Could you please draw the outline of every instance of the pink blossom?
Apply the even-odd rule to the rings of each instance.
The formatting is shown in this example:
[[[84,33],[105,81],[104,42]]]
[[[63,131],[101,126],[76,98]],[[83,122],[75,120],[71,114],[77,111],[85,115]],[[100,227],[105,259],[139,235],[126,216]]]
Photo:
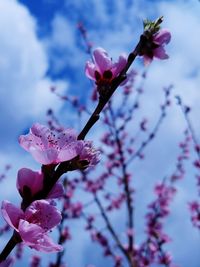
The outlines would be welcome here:
[[[102,84],[109,83],[116,77],[117,77],[122,70],[125,66],[127,62],[125,55],[120,55],[118,61],[119,62],[113,63],[112,60],[104,49],[99,47],[100,48],[95,49],[93,53],[93,61],[95,62],[88,61],[86,62],[85,73],[88,78],[93,80],[96,81],[96,84]]]
[[[194,163],[194,166],[199,169],[200,169],[200,160],[196,160]]]
[[[70,210],[68,211],[72,214],[70,215],[72,218],[76,218],[80,217],[81,214],[83,209],[83,206],[81,202],[77,202],[75,203],[71,203],[70,208],[69,206]]]
[[[23,168],[18,171],[17,180],[17,188],[19,192],[22,197],[26,197],[27,195],[32,196],[33,196],[37,193],[43,189],[43,183],[44,177],[42,173],[40,172],[30,170],[32,169],[25,168]],[[63,187],[61,183],[56,183],[50,192],[47,197],[47,199],[58,198],[63,196],[64,192],[64,191]]]
[[[189,203],[189,207],[192,213],[193,212],[194,212],[198,210],[199,208],[200,210],[200,204],[196,201],[191,202]]]
[[[57,252],[62,250],[62,246],[54,243],[48,235],[47,232],[60,223],[61,219],[61,214],[54,206],[50,205],[48,201],[44,200],[37,200],[32,203],[25,211],[25,212],[15,206],[11,203],[7,201],[3,201],[2,206],[2,214],[7,223],[18,232],[23,242],[30,247],[35,249],[39,251],[48,252]]]
[[[58,163],[70,160],[74,158],[80,154],[81,160],[89,160],[91,163],[91,165],[96,164],[98,160],[97,159],[98,152],[93,148],[91,143],[87,141],[77,140],[77,136],[73,129],[66,129],[58,133],[52,131],[47,127],[36,122],[31,128],[29,134],[20,136],[19,141],[20,145],[26,150],[31,153],[35,160],[42,164],[48,165],[51,164],[58,164]]]
[[[170,266],[168,265],[170,264],[172,260],[172,256],[168,253],[164,253],[161,255],[159,255],[159,263],[162,264]]]
[[[96,150],[92,145],[92,142],[90,141],[80,141],[77,143],[76,150],[76,151],[79,156],[79,160],[82,161],[87,161],[90,166],[92,166],[96,165],[99,161],[100,151]]]
[[[39,256],[35,255],[33,255],[31,260],[30,267],[39,267],[41,262],[41,258]]]
[[[57,134],[52,131],[47,127],[36,122],[31,128],[29,134],[20,136],[19,141],[20,145],[26,150],[31,153],[35,160],[42,164],[48,165],[49,164],[56,164],[65,161],[70,160],[77,156],[76,149],[77,137],[73,129],[67,129]]]
[[[71,236],[70,231],[68,226],[66,226],[61,233],[61,237],[62,243],[63,243],[68,240],[71,240],[72,237]]]
[[[192,224],[196,227],[200,229],[200,203],[197,202],[197,201],[193,201],[189,203],[189,207],[191,214],[191,218]]]
[[[6,260],[0,263],[0,267],[11,267],[13,264],[13,259],[11,258],[7,258]]]
[[[156,33],[152,36],[152,39],[148,40],[148,42],[149,46],[143,51],[144,61],[145,65],[148,65],[152,61],[154,57],[160,59],[165,60],[163,59],[168,59],[169,57],[166,53],[164,47],[164,45],[169,43],[171,39],[171,35],[169,31],[166,29],[162,29]]]

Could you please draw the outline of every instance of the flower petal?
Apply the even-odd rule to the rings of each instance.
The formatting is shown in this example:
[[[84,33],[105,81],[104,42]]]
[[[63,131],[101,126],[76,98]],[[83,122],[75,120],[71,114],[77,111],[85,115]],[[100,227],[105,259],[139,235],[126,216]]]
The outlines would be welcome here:
[[[98,68],[100,73],[103,74],[104,72],[105,71],[110,69],[112,65],[112,62],[107,53],[103,48],[99,48],[95,49],[93,53],[95,62]]]
[[[46,231],[47,231],[59,224],[62,218],[60,211],[57,210],[55,206],[50,205],[48,201],[44,200],[39,200],[35,201],[26,209],[25,214],[25,219],[31,223],[37,224],[38,225]]]
[[[77,148],[76,148],[78,156],[79,155],[79,160],[84,160],[88,161],[90,166],[96,165],[99,161],[100,151],[95,149],[94,150],[93,143],[90,141],[79,141],[81,142],[77,143]]]
[[[154,50],[154,57],[161,59],[168,59],[169,57],[166,53],[164,48],[161,46],[155,49]]]
[[[32,169],[24,168],[23,168],[18,171],[17,180],[17,188],[21,195],[23,196],[24,187],[28,187],[33,195],[41,190],[43,186],[43,176],[41,173],[30,170]]]
[[[152,58],[151,58],[146,55],[143,56],[144,61],[144,65],[147,66],[152,62]]]
[[[48,199],[49,197],[49,199],[62,197],[64,194],[64,189],[62,184],[60,183],[56,183],[55,185],[50,192],[47,197]]]
[[[118,61],[118,63],[117,61],[114,65],[113,63],[112,72],[114,77],[116,77],[122,70],[126,65],[127,61],[126,56],[124,55],[120,55]]]
[[[19,222],[20,219],[24,218],[24,212],[19,208],[18,208],[8,201],[3,201],[2,204],[1,211],[2,209],[2,214],[7,223],[16,230],[17,230]]]
[[[158,45],[167,44],[169,43],[171,39],[171,35],[169,31],[166,29],[161,29],[156,35],[155,33],[154,39],[153,37],[154,42],[158,44]]]
[[[57,137],[58,141],[57,140],[58,147],[62,148],[68,145],[69,144],[74,142],[77,141],[77,135],[74,129],[69,129],[71,128],[67,129],[63,131],[60,134],[59,133]]]
[[[49,236],[44,232],[43,228],[37,225],[24,220],[20,220],[19,225],[19,233],[21,237],[25,244],[39,251],[46,252],[58,252],[62,250],[62,246],[59,245],[54,243],[53,242]]]
[[[96,68],[94,64],[95,63],[93,63],[89,61],[87,61],[86,64],[85,69],[85,73],[87,77],[93,80],[95,80],[95,72]]]
[[[75,157],[77,156],[76,148],[77,142],[75,142],[70,144],[69,144],[59,152],[58,157],[58,161],[61,162],[70,160]]]
[[[46,149],[48,146],[48,137],[51,136],[52,133],[48,127],[44,125],[38,123],[34,123],[30,130],[30,131],[34,136],[34,138],[40,138],[40,142],[42,142],[42,144]]]
[[[35,160],[40,163],[45,165],[54,164],[58,163],[59,161],[57,160],[58,152],[55,148],[51,148],[44,150],[36,149],[35,147],[31,147],[29,151],[32,155]]]

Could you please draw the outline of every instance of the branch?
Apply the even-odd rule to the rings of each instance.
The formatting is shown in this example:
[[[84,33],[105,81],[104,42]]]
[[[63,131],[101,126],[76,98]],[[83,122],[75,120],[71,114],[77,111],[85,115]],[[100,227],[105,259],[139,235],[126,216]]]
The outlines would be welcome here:
[[[130,256],[126,250],[121,243],[121,242],[118,237],[109,220],[105,211],[104,210],[104,209],[98,197],[97,198],[97,194],[94,194],[94,199],[96,203],[100,210],[102,217],[104,220],[109,231],[116,243],[119,248],[126,257],[128,260],[129,262],[130,260]]]

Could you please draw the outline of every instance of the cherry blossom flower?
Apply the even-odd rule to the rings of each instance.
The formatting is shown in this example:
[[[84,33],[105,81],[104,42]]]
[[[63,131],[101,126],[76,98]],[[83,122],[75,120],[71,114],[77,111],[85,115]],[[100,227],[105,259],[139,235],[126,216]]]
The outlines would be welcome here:
[[[169,43],[171,39],[171,35],[169,31],[166,29],[161,29],[161,30],[154,34],[148,39],[148,43],[142,52],[141,55],[143,55],[144,59],[144,64],[147,65],[152,61],[154,57],[160,59],[165,60],[163,59],[168,59],[169,57],[166,53],[164,47],[164,45]]]
[[[19,138],[19,142],[22,147],[26,150],[31,153],[35,160],[42,164],[48,165],[49,164],[56,164],[65,161],[70,160],[77,156],[76,149],[77,137],[73,129],[67,129],[57,134],[52,131],[47,127],[36,122],[31,128],[29,134],[25,135],[21,135]]]
[[[69,218],[77,218],[81,216],[83,208],[83,204],[81,202],[77,202],[75,203],[65,203],[65,208],[67,212],[66,217]]]
[[[104,49],[99,47],[100,48],[95,49],[93,53],[93,61],[95,62],[88,61],[86,62],[85,73],[88,78],[92,80],[96,81],[96,84],[105,84],[109,83],[116,77],[117,77],[122,70],[125,66],[127,62],[125,55],[120,55],[118,61],[119,62],[113,63],[112,60]]]
[[[172,256],[168,253],[163,253],[163,254],[159,256],[159,263],[162,264],[169,266],[169,264],[170,264],[172,260]]]
[[[66,161],[71,160],[76,157],[80,154],[81,160],[90,160],[92,165],[97,163],[97,155],[100,153],[93,149],[91,143],[87,141],[77,140],[77,135],[73,129],[66,129],[58,133],[52,131],[47,127],[36,122],[31,128],[29,134],[25,135],[21,135],[19,138],[19,143],[26,151],[30,152],[35,160],[44,165],[55,164]]]
[[[93,148],[92,143],[91,141],[79,141],[79,143],[77,143],[76,151],[79,156],[79,160],[80,162],[85,161],[91,166],[92,166],[96,165],[99,161],[100,151],[97,150]]]
[[[57,252],[62,250],[62,246],[54,243],[48,235],[47,232],[60,223],[61,219],[61,214],[54,206],[50,205],[48,201],[44,200],[37,200],[32,203],[25,211],[25,212],[15,206],[11,203],[7,201],[3,201],[2,206],[2,214],[7,223],[18,232],[23,242],[30,247],[43,252]]]
[[[35,255],[33,255],[31,260],[30,267],[39,267],[41,263],[41,258],[39,256]]]
[[[30,170],[32,169],[25,168],[23,168],[18,171],[17,180],[17,188],[19,192],[22,197],[26,197],[27,195],[32,196],[33,196],[37,193],[43,189],[43,183],[44,177],[42,173],[40,172]],[[48,195],[47,198],[48,199],[58,198],[63,196],[64,192],[64,191],[63,187],[61,183],[56,183]]]
[[[200,203],[197,202],[197,201],[193,201],[189,203],[189,207],[191,214],[191,219],[193,226],[198,227],[196,228],[200,229]]]

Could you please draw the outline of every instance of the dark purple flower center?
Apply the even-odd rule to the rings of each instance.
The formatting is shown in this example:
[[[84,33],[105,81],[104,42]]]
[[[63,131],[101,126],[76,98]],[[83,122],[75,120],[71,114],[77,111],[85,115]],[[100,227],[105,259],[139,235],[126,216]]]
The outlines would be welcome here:
[[[113,77],[113,74],[111,70],[107,70],[103,72],[103,75],[102,75],[97,71],[95,71],[95,76],[97,86],[98,85],[104,85],[108,84],[112,81]]]
[[[105,79],[109,79],[110,80],[111,79],[113,75],[111,71],[110,70],[106,70],[105,72],[104,70],[103,77]]]
[[[97,71],[95,71],[95,77],[96,81],[99,81],[101,78],[101,74]]]

